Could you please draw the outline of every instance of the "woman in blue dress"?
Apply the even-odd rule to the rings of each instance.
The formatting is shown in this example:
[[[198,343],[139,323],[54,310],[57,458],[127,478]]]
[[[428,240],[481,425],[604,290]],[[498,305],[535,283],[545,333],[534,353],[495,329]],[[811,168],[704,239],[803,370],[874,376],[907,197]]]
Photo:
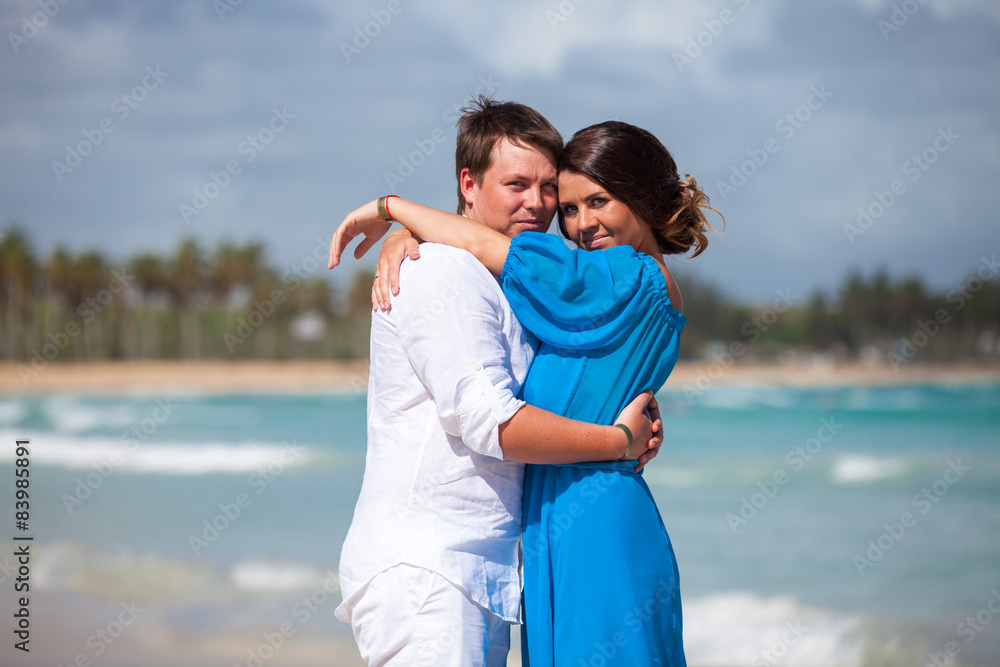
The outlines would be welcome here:
[[[562,233],[579,247],[571,250],[558,236],[528,231],[512,238],[461,217],[395,198],[391,200],[392,217],[422,239],[467,249],[501,280],[504,293],[522,325],[539,339],[539,347],[522,389],[522,398],[528,403],[577,420],[610,425],[631,399],[646,389],[659,390],[675,365],[684,318],[679,291],[661,255],[701,253],[706,245],[708,199],[690,176],[681,180],[671,154],[651,133],[626,123],[610,121],[580,130],[567,144],[559,164],[559,222]],[[562,465],[526,465],[522,509],[524,592],[523,663],[532,667],[604,665],[685,665],[678,571],[670,540],[654,501],[633,459]],[[333,239],[338,254],[350,239],[361,233],[376,239],[389,230],[374,201],[348,216]]]

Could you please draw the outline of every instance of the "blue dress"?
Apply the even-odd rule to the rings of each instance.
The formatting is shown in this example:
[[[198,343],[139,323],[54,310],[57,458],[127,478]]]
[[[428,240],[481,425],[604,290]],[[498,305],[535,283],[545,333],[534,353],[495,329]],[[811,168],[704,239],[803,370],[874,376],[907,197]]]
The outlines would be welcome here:
[[[684,666],[678,570],[670,541],[649,489],[631,461],[526,466],[522,506],[522,534],[525,624],[522,630],[522,663],[531,667],[597,665],[657,665]],[[514,238],[500,277],[503,289],[521,324],[539,339],[539,347],[521,392],[526,402],[579,421],[610,425],[628,402],[647,388],[659,389],[675,365],[684,316],[671,306],[664,278],[654,259],[625,246],[590,252],[566,247],[559,237],[527,231]]]

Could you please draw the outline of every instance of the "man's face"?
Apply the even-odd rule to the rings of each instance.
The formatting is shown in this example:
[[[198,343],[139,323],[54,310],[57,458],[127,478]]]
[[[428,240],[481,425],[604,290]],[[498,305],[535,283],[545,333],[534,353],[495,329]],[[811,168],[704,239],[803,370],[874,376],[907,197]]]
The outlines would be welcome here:
[[[503,137],[493,148],[491,164],[478,184],[466,168],[460,173],[460,181],[465,199],[467,216],[495,230],[512,237],[526,230],[546,232],[557,209],[557,171],[554,158],[549,152],[530,145],[518,145]]]

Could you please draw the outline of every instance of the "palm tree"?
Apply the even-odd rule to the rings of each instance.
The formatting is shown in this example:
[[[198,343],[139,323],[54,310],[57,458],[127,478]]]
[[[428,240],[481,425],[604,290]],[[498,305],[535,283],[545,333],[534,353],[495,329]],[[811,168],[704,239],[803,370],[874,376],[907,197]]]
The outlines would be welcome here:
[[[893,289],[889,276],[884,267],[879,267],[872,277],[869,289],[868,304],[869,321],[873,324],[876,331],[875,336],[879,338],[885,338],[890,328],[890,303]]]
[[[824,295],[817,291],[810,299],[806,307],[804,322],[805,329],[804,333],[805,343],[809,345],[813,345],[820,349],[826,349],[834,343],[837,333]]]
[[[347,314],[349,318],[363,320],[370,319],[372,308],[371,296],[374,274],[367,270],[357,270],[352,277],[347,296]]]
[[[263,255],[263,245],[256,241],[241,246],[228,242],[220,242],[213,257],[208,277],[209,289],[218,311],[222,314],[220,328],[231,333],[236,319],[229,310],[233,303],[233,298],[237,293],[248,298],[240,300],[247,300],[257,292],[257,283],[262,279]]]
[[[287,308],[291,317],[289,332],[293,341],[288,342],[295,348],[297,356],[314,356],[317,352],[328,356],[334,353],[328,333],[335,315],[334,311],[335,293],[332,285],[326,279],[314,277],[307,280],[289,293],[289,303]]]
[[[227,303],[233,290],[239,281],[239,263],[237,247],[230,242],[220,242],[210,262],[207,279],[209,291],[214,300],[220,307],[224,307]]]
[[[237,287],[252,289],[255,280],[262,264],[263,252],[263,245],[255,242],[240,246],[227,242],[221,242],[217,248],[211,262],[208,278],[210,292],[217,303],[225,304]]]
[[[934,309],[932,300],[928,298],[925,287],[919,277],[911,277],[898,283],[893,287],[888,309],[888,314],[893,337],[905,335],[912,326],[921,318],[931,314]]]
[[[0,239],[0,306],[0,312],[6,312],[5,322],[0,325],[0,332],[4,336],[3,346],[9,359],[22,358],[27,350],[28,336],[31,326],[38,269],[32,246],[25,232],[17,224],[12,224]]]
[[[682,285],[684,312],[688,320],[681,342],[681,354],[683,358],[695,358],[703,356],[707,344],[713,340],[746,340],[740,330],[742,325],[746,320],[746,315],[736,312],[717,285],[696,273],[680,270],[676,273],[678,282]]]
[[[70,304],[80,321],[80,325],[83,331],[84,353],[88,358],[100,358],[109,356],[109,347],[106,343],[105,330],[105,323],[112,318],[112,305],[119,297],[108,289],[110,273],[106,260],[98,251],[89,251],[75,258],[71,266],[71,278],[68,292]]]
[[[254,340],[253,349],[255,358],[277,358],[284,348],[280,343],[278,322],[285,305],[284,298],[280,304],[273,300],[274,294],[280,291],[287,298],[287,291],[280,282],[276,272],[270,267],[263,265],[255,269],[252,285],[253,304],[248,313],[259,312],[263,318],[259,326],[254,327],[253,336]],[[247,317],[248,323],[250,319],[249,313]]]
[[[842,330],[846,333],[846,342],[851,352],[858,353],[870,339],[871,305],[869,297],[870,290],[862,274],[853,270],[846,278],[838,296],[838,307]]]
[[[159,319],[155,310],[154,296],[164,292],[166,285],[164,262],[159,256],[151,253],[145,253],[137,256],[130,262],[130,271],[134,277],[135,286],[139,293],[142,304],[141,314],[139,318],[139,335],[140,339],[139,352],[142,357],[151,357],[158,358],[162,356],[161,334],[157,320]]]
[[[167,262],[165,281],[165,287],[172,304],[179,314],[180,322],[180,358],[195,358],[199,357],[200,339],[200,325],[196,310],[197,300],[203,290],[205,273],[201,251],[193,238],[183,240],[174,254]]]
[[[64,247],[56,247],[46,262],[44,268],[46,299],[43,327],[45,331],[52,331],[56,327],[65,325],[67,311],[70,298],[70,293],[73,289],[73,259]]]
[[[58,245],[53,251],[46,263],[44,271],[46,280],[47,289],[54,297],[68,299],[68,295],[71,289],[73,278],[72,273],[73,259],[65,248]]]
[[[317,312],[327,319],[331,319],[334,314],[335,290],[329,281],[323,278],[312,278],[303,283],[295,302],[297,310]]]
[[[347,294],[345,333],[344,347],[347,358],[366,358],[372,312],[371,293],[374,274],[367,270],[358,270],[353,275]]]

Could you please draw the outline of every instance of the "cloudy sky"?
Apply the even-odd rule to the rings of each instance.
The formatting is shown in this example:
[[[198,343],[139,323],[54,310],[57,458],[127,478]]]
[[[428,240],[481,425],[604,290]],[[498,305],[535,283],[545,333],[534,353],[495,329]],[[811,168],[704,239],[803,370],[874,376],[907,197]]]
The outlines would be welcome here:
[[[277,268],[312,267],[341,217],[360,204],[390,191],[447,210],[456,205],[453,166],[455,109],[479,91],[533,105],[565,135],[611,117],[647,127],[671,149],[682,171],[693,174],[728,220],[725,233],[703,256],[683,263],[739,298],[765,300],[781,289],[800,295],[837,286],[848,270],[886,267],[892,275],[918,274],[935,287],[948,290],[1000,250],[1000,4],[992,0],[855,0],[835,3],[747,0],[673,2],[589,0],[483,3],[452,0],[341,2],[3,0],[0,11],[0,224],[16,221],[25,226],[42,256],[60,244],[75,250],[97,248],[119,260],[143,250],[170,251],[183,236],[195,236],[210,248],[220,239],[264,241]]]

